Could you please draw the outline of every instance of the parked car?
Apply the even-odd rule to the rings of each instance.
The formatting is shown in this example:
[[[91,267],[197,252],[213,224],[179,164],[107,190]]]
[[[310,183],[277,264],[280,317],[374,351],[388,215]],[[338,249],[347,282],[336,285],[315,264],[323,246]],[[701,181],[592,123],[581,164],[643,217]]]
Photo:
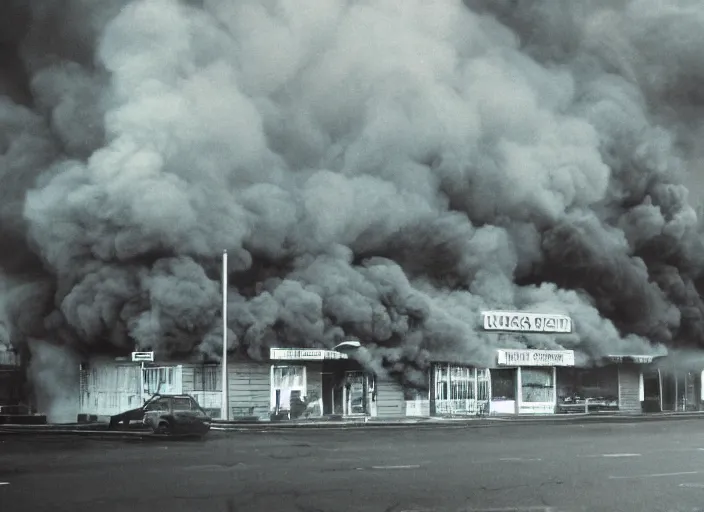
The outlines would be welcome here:
[[[109,430],[136,428],[142,430],[150,430],[156,434],[173,435],[192,435],[201,436],[206,434],[210,429],[210,423],[211,419],[191,395],[168,395],[158,394],[153,396],[141,407],[127,411],[110,417]]]

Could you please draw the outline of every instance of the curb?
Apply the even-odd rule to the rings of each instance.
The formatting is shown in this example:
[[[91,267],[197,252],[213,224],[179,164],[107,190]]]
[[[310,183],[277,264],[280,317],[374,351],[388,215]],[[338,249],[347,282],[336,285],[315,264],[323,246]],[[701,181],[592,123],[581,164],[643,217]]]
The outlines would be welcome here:
[[[149,432],[131,432],[99,430],[80,430],[58,429],[39,431],[34,430],[14,429],[0,428],[0,439],[6,436],[11,437],[16,436],[20,437],[47,438],[52,438],[81,437],[81,438],[105,441],[113,440],[118,441],[169,441],[198,438],[191,435],[172,435],[156,434]]]
[[[467,418],[455,418],[449,419],[433,418],[411,421],[396,421],[302,422],[281,423],[257,422],[228,422],[214,421],[211,425],[211,432],[283,431],[290,430],[337,430],[393,428],[400,429],[414,428],[418,429],[451,428],[481,428],[536,425],[584,425],[674,421],[704,419],[704,412],[661,415],[644,415],[640,414],[607,416],[591,415],[571,415],[567,417],[548,416],[544,417]],[[108,431],[105,424],[48,424],[46,425],[0,425],[0,435],[24,435],[28,436],[55,435],[63,436],[70,435],[98,438],[121,439],[153,438],[154,434],[140,432]]]
[[[637,415],[597,416],[593,415],[564,418],[551,417],[537,418],[493,418],[471,419],[431,419],[423,421],[409,422],[394,421],[342,422],[321,422],[279,423],[275,424],[267,423],[247,423],[225,422],[219,423],[213,422],[210,430],[223,431],[265,431],[307,429],[352,429],[375,428],[421,428],[425,429],[438,428],[475,428],[498,427],[517,425],[570,425],[593,424],[605,424],[704,419],[704,413],[697,414],[659,415],[655,416]]]

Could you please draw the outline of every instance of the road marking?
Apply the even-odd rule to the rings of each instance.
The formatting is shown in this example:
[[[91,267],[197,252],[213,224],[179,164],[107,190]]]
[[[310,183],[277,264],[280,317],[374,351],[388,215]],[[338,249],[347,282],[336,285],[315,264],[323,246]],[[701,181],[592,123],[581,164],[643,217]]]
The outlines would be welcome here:
[[[388,470],[401,469],[415,469],[420,468],[420,465],[397,465],[393,466],[373,466],[370,468],[380,470],[385,470],[390,469]]]
[[[640,457],[642,454],[620,453],[615,453],[611,454],[600,454],[580,455],[577,457],[584,458],[610,458],[633,457]]]
[[[496,508],[466,509],[462,509],[466,512],[559,512],[558,508],[546,506],[519,506],[515,507]]]
[[[652,478],[675,476],[692,475],[701,473],[701,471],[689,471],[685,472],[663,473],[641,475],[629,476],[609,476],[609,479],[629,479]]]
[[[543,459],[537,458],[501,458],[500,461],[540,461]]]
[[[8,482],[0,482],[0,486],[7,485],[11,484]]]
[[[678,485],[680,486],[678,487],[697,488],[704,488],[704,483],[682,483]]]

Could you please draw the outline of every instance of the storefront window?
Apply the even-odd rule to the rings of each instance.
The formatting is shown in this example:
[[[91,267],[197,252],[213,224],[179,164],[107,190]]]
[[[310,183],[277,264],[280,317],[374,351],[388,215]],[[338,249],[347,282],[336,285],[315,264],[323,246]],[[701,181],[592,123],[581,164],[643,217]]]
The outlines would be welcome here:
[[[221,391],[222,370],[219,366],[207,365],[194,368],[194,378],[193,391]]]
[[[306,375],[304,366],[296,365],[289,366],[274,366],[272,369],[272,384],[271,388],[272,394],[272,409],[279,411],[288,411],[291,407],[291,400],[292,396],[300,398],[306,388]]]
[[[516,399],[516,369],[495,369],[491,371],[491,380],[492,400],[499,401],[512,401]]]
[[[525,402],[539,402],[546,403],[554,401],[553,384],[553,372],[552,368],[545,369],[543,368],[524,368],[521,369],[522,393],[522,400]]]
[[[616,365],[596,368],[583,369],[575,368],[558,368],[557,373],[558,401],[558,410],[565,413],[574,412],[596,412],[604,410],[618,410],[618,371]]]
[[[477,369],[469,367],[449,365],[436,365],[434,375],[434,391],[433,395],[436,414],[472,414],[477,412],[483,402],[488,401],[489,393],[489,372],[485,369]]]

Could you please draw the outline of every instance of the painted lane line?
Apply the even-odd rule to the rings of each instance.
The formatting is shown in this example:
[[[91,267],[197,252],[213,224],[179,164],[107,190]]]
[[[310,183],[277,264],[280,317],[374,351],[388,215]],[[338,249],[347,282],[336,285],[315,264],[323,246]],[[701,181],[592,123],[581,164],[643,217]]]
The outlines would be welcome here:
[[[540,461],[543,459],[537,458],[502,458],[498,461],[511,462],[534,461]]]
[[[374,466],[370,467],[373,469],[382,470],[408,469],[416,469],[420,468],[420,465],[396,465],[394,466]]]
[[[686,472],[663,473],[629,476],[609,476],[609,479],[629,479],[654,478],[674,476],[693,475],[703,473],[700,471],[688,471]]]
[[[639,457],[643,455],[639,454],[617,453],[612,454],[598,454],[582,455],[578,455],[579,458],[611,458],[632,457]]]
[[[0,482],[0,486],[9,485],[11,484],[8,482]]]
[[[547,506],[518,506],[514,507],[496,508],[467,509],[463,509],[464,512],[559,512],[558,508]]]
[[[679,487],[694,488],[704,488],[704,483],[683,483],[679,484]]]

